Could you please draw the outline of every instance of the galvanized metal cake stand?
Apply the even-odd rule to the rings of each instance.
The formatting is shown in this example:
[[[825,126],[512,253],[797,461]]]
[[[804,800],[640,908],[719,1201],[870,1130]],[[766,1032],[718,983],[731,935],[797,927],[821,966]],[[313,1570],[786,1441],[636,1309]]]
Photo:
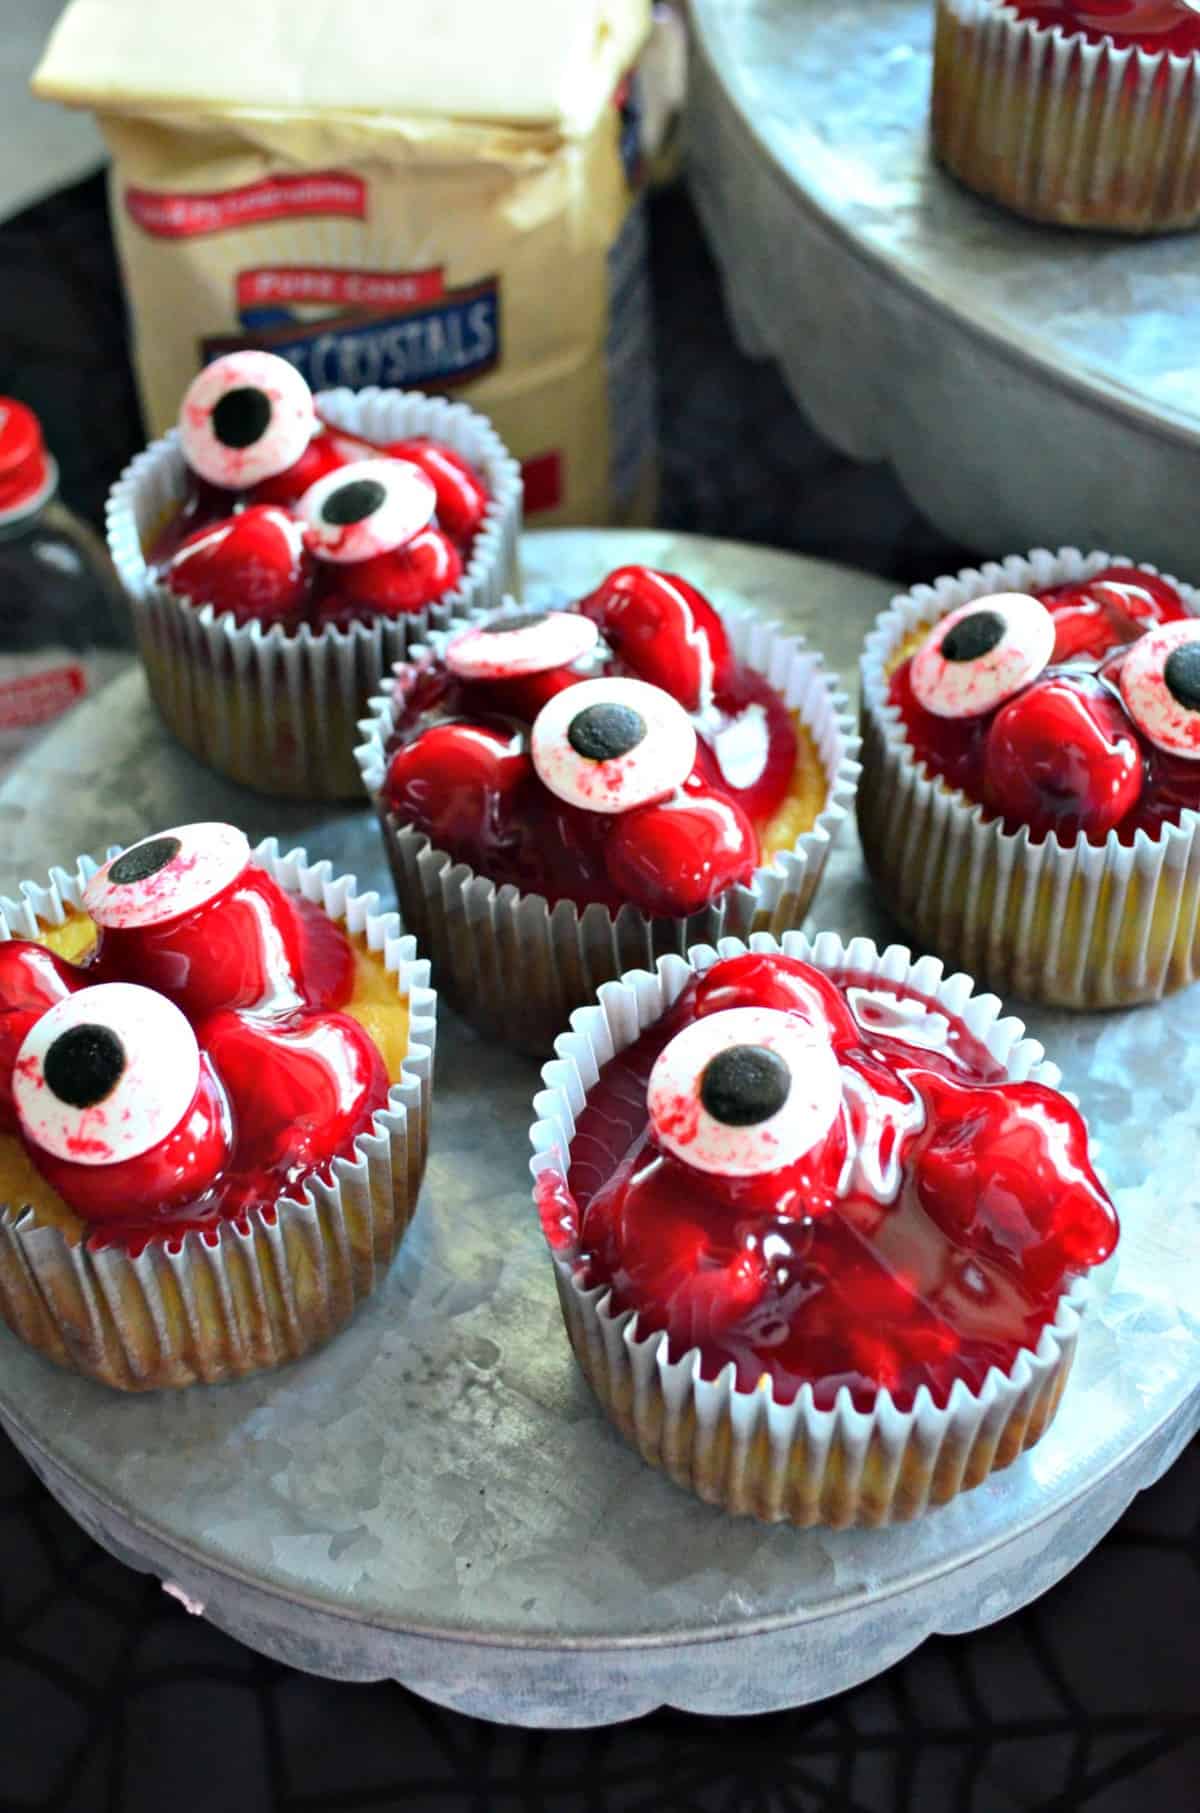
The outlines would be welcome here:
[[[1056,1424],[1037,1450],[990,1483],[907,1529],[839,1534],[764,1527],[704,1507],[642,1464],[609,1428],[580,1379],[564,1338],[549,1265],[529,1201],[527,1128],[537,1066],[482,1044],[446,1012],[439,1046],[434,1145],[421,1209],[392,1275],[349,1332],[303,1363],[238,1385],[128,1398],[61,1373],[0,1330],[0,1419],[47,1486],[102,1544],[254,1648],[314,1673],[349,1679],[394,1678],[435,1701],[496,1720],[544,1726],[594,1725],[663,1705],[724,1714],[759,1712],[823,1697],[879,1672],[934,1632],[965,1632],[1004,1616],[1055,1582],[1101,1538],[1133,1496],[1166,1469],[1200,1422],[1200,988],[1157,1010],[1090,1018],[1029,1012],[1091,1116],[1126,1226],[1121,1267],[1085,1327],[1077,1366]],[[230,816],[256,834],[274,830],[387,891],[377,832],[367,812],[284,806],[215,781],[166,735],[134,670],[68,720],[0,791],[0,885],[43,873],[51,863],[193,817]],[[682,568],[724,606],[743,603],[804,630],[849,677],[864,628],[887,594],[879,580],[792,556],[669,534],[558,532],[527,537],[524,564],[532,595],[582,591],[619,560]],[[848,833],[818,903],[822,923],[889,937]]]
[[[1200,486],[1200,365],[1196,343],[1200,234],[1139,242],[1027,224],[969,193],[935,167],[927,147],[933,0],[692,0],[696,47],[689,79],[687,150],[692,189],[722,270],[738,336],[748,351],[777,358],[795,396],[824,436],[857,459],[890,461],[916,503],[948,534],[991,555],[1062,544],[1119,549],[1191,578],[1196,568],[1195,502]]]

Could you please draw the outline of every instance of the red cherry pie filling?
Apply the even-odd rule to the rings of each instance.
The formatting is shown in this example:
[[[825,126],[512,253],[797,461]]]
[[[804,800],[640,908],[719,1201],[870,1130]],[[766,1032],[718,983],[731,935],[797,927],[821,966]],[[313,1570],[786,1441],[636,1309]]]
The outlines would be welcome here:
[[[314,631],[418,613],[450,593],[461,581],[490,501],[482,476],[451,448],[420,435],[380,446],[321,422],[304,378],[285,360],[266,352],[229,353],[206,366],[192,383],[181,406],[178,432],[189,475],[183,504],[151,544],[146,557],[156,577],[184,600],[232,614],[240,625],[254,620],[294,631],[307,623]]]
[[[1052,834],[1067,845],[1082,837],[1101,844],[1110,832],[1129,845],[1140,830],[1154,836],[1188,809],[1200,809],[1200,626],[1171,582],[1137,568],[1109,566],[1088,579],[1057,586],[1035,595],[1006,594],[980,598],[955,610],[909,644],[890,678],[889,703],[898,710],[908,744],[927,771],[966,795],[1013,834],[1025,826],[1036,842]]]
[[[81,1231],[94,1248],[117,1243],[136,1254],[152,1238],[244,1220],[251,1208],[272,1216],[279,1197],[299,1197],[306,1179],[327,1176],[331,1160],[348,1155],[386,1101],[407,1049],[408,1011],[382,961],[314,904],[287,892],[254,860],[244,835],[227,824],[176,827],[132,846],[99,869],[63,926],[46,928],[43,942],[12,940],[0,948],[0,1202],[32,1205],[37,1220]]]
[[[1067,37],[1082,34],[1089,43],[1098,44],[1109,38],[1118,48],[1136,47],[1148,53],[1168,52],[1186,57],[1200,50],[1200,11],[1187,0],[1084,0],[1084,4],[1043,4],[1041,0],[1009,0],[1020,16],[1031,19],[1046,29],[1060,29]]]
[[[591,595],[562,610],[500,614],[449,639],[437,655],[399,672],[397,711],[381,798],[392,816],[495,883],[583,907],[598,903],[615,912],[628,903],[651,915],[685,916],[701,910],[811,828],[827,799],[827,779],[812,735],[765,678],[735,658],[720,618],[703,596],[679,577],[632,565],[613,571]]]
[[[706,1380],[731,1363],[744,1392],[769,1379],[777,1400],[789,1403],[806,1383],[820,1408],[830,1408],[842,1386],[868,1411],[883,1388],[905,1409],[924,1385],[942,1407],[957,1380],[977,1392],[993,1366],[1009,1373],[1022,1350],[1034,1350],[1071,1282],[1114,1251],[1117,1216],[1092,1167],[1084,1121],[1066,1097],[1038,1082],[1015,1081],[963,1021],[911,987],[848,970],[828,974],[795,958],[763,953],[726,959],[689,984],[672,1010],[604,1066],[577,1119],[567,1177],[545,1170],[537,1183],[542,1221],[553,1249],[571,1257],[583,1288],[608,1287],[614,1313],[637,1310],[639,1335],[665,1330],[673,1361],[695,1348]]]

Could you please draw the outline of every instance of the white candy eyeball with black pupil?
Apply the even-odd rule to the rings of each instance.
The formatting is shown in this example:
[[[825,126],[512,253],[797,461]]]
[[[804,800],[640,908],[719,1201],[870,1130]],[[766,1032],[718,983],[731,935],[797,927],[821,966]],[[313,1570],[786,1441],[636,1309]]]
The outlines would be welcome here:
[[[981,598],[959,608],[937,623],[912,660],[910,672],[912,691],[919,705],[931,714],[948,719],[971,718],[989,712],[1022,689],[1043,671],[1053,655],[1056,633],[1053,618],[1043,603],[1030,595],[1012,593]]]
[[[13,1071],[13,1097],[22,1130],[31,1142],[58,1158],[89,1166],[102,1166],[138,1156],[154,1147],[178,1126],[195,1096],[200,1080],[200,1051],[189,1021],[171,1001],[153,990],[129,983],[110,983],[85,988],[57,1003],[36,1021],[19,1049]]]
[[[1177,620],[1158,625],[1130,647],[1120,666],[1120,687],[1125,706],[1138,729],[1160,750],[1184,759],[1200,761],[1200,620]]]
[[[772,1172],[799,1160],[821,1142],[836,1121],[842,1102],[841,1076],[834,1050],[824,1029],[791,1012],[756,1007],[730,1009],[700,1018],[682,1031],[661,1052],[648,1078],[647,1105],[652,1129],[659,1144],[688,1165],[711,1174],[742,1178]]]
[[[267,352],[247,351],[228,354],[207,365],[190,384],[180,408],[179,424],[182,449],[188,465],[203,478],[222,488],[245,489],[287,470],[302,456],[318,426],[312,394],[302,374],[285,359]]]
[[[443,652],[446,666],[459,677],[468,680],[498,680],[535,675],[573,664],[596,648],[600,635],[594,622],[577,612],[550,611],[500,615],[453,638]]]
[[[100,927],[115,929],[160,926],[204,906],[238,877],[250,861],[250,846],[243,832],[225,823],[200,823],[177,827],[142,840],[106,863],[89,881],[83,893],[84,909]]]
[[[427,526],[436,511],[436,490],[427,475],[412,462],[384,457],[353,462],[324,475],[304,493],[295,509],[307,526],[309,546],[319,558],[336,563],[356,563],[400,548]]]
[[[597,813],[619,814],[673,793],[690,774],[696,759],[696,730],[682,706],[662,688],[634,679],[602,678],[573,685],[556,694],[542,709],[531,728],[530,752],[537,774],[547,788],[566,803]]]

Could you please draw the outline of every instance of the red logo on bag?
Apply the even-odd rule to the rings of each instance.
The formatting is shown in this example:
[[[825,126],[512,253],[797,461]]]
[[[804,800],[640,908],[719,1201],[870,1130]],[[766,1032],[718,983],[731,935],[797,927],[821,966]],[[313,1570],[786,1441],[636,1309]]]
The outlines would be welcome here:
[[[185,238],[291,218],[319,216],[337,216],[366,219],[366,185],[359,177],[343,172],[325,171],[277,175],[242,187],[207,193],[164,192],[130,186],[125,189],[125,207],[131,219],[149,235],[167,238]]]
[[[239,313],[291,304],[372,309],[411,308],[438,301],[445,295],[444,270],[441,266],[405,273],[338,268],[285,266],[248,269],[237,273],[236,296]]]

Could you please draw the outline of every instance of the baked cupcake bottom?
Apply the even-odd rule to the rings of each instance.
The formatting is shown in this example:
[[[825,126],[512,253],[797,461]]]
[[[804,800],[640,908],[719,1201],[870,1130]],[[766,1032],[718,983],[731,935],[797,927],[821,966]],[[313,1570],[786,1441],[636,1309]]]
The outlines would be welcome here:
[[[266,1214],[252,1212],[242,1225],[220,1223],[213,1235],[154,1239],[134,1258],[121,1244],[89,1249],[87,1225],[40,1176],[17,1138],[0,1134],[0,1204],[10,1205],[0,1218],[0,1316],[23,1341],[57,1363],[122,1390],[142,1390],[232,1379],[284,1363],[322,1344],[342,1328],[387,1269],[415,1210],[425,1156],[427,1112],[410,1118],[403,1139],[371,1137],[372,1159],[339,1185],[315,1187],[316,1211],[296,1205]],[[380,952],[369,948],[365,936],[348,933],[355,952],[355,983],[344,1011],[360,1021],[379,1047],[392,1083],[400,1081],[410,1049],[411,1012]],[[94,943],[94,927],[84,914],[69,911],[62,926],[41,926],[39,940],[71,961],[81,959]]]
[[[973,191],[1029,219],[1050,224],[1130,234],[1147,234],[1184,229],[1200,224],[1200,150],[1195,129],[1200,101],[1197,59],[1159,59],[1158,67],[1144,75],[1135,56],[1118,60],[1080,35],[1060,42],[1052,33],[1001,16],[997,0],[938,0],[934,66],[931,140],[940,163]]]
[[[826,1426],[815,1433],[802,1417],[777,1416],[765,1398],[736,1424],[730,1408],[737,1393],[718,1382],[697,1388],[656,1367],[651,1343],[649,1358],[621,1338],[619,1328],[591,1301],[604,1293],[579,1291],[567,1263],[556,1259],[555,1274],[567,1332],[575,1357],[601,1408],[645,1462],[668,1475],[675,1484],[732,1514],[803,1527],[878,1527],[908,1521],[974,1487],[1010,1465],[1041,1439],[1057,1412],[1074,1357],[1074,1343],[1062,1347],[1052,1366],[978,1425],[969,1422],[961,1429],[938,1413],[898,1443],[879,1430],[867,1433],[868,1418],[825,1417]]]

